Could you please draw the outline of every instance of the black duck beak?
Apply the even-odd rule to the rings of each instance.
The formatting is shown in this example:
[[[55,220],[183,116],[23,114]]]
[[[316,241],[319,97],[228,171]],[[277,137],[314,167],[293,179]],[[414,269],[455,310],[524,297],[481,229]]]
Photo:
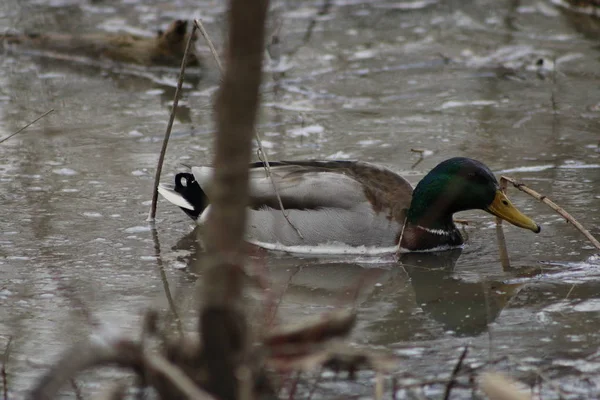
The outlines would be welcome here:
[[[541,229],[539,225],[535,223],[532,219],[521,213],[511,202],[501,190],[497,190],[494,200],[492,202],[485,210],[490,213],[518,227],[530,230],[535,233],[539,233]]]

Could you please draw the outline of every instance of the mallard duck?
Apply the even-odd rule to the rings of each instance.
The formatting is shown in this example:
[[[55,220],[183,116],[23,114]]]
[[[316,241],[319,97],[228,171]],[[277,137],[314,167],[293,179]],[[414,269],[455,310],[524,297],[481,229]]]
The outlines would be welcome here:
[[[246,235],[249,242],[268,249],[303,252],[327,253],[325,245],[345,245],[344,253],[350,253],[348,246],[364,253],[367,248],[382,252],[405,251],[434,251],[462,246],[463,238],[453,221],[453,213],[478,208],[520,227],[539,233],[540,226],[516,209],[500,189],[498,182],[488,167],[473,159],[458,157],[441,162],[420,181],[414,190],[407,180],[388,169],[371,163],[355,161],[283,161],[270,163],[270,169],[285,211],[281,211],[273,185],[262,162],[250,164],[250,199]],[[191,173],[177,173],[174,187],[160,185],[159,193],[172,203],[180,207],[191,218],[201,223],[210,211],[209,200],[212,167],[191,167]]]

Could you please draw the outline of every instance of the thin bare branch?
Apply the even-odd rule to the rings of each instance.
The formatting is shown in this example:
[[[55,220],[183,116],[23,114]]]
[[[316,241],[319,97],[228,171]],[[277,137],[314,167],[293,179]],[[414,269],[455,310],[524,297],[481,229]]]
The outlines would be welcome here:
[[[50,109],[50,110],[38,117],[21,128],[15,132],[6,137],[2,139],[0,139],[0,144],[11,138],[19,133],[23,131],[36,122],[41,119],[53,112],[54,112],[54,109]]]
[[[154,186],[151,207],[148,218],[149,223],[150,222],[154,221],[156,214],[158,195],[158,187],[168,143],[173,125],[181,91],[184,79],[186,64],[187,66],[187,60],[193,41],[196,25],[194,25],[188,39],[182,61],[171,112],[163,141],[162,146],[157,165],[154,182]]]
[[[456,378],[460,370],[468,352],[469,347],[467,344],[462,352],[453,370],[449,380],[447,383],[443,399],[445,400],[449,400],[451,391],[454,386],[456,382]]]
[[[301,239],[305,239],[299,230],[291,221],[284,207],[276,184],[272,175],[267,154],[264,150],[260,136],[257,130],[255,128],[254,133],[258,149],[259,159],[264,162],[266,173],[271,182],[281,210],[284,217],[288,223],[296,232]],[[207,43],[216,62],[221,73],[223,73],[223,67],[218,53],[211,39],[200,20],[196,19],[194,22],[195,26],[200,30]]]
[[[572,216],[561,207],[546,197],[531,189],[524,184],[519,182],[513,178],[504,176],[500,179],[511,183],[516,188],[526,193],[544,203],[575,226],[597,249],[600,249],[600,242],[591,235],[592,234]]]
[[[195,27],[199,30],[206,41],[212,54],[214,59],[221,74],[224,72],[223,67],[221,63],[220,58],[214,45],[203,25],[201,19],[194,19],[194,23]]]

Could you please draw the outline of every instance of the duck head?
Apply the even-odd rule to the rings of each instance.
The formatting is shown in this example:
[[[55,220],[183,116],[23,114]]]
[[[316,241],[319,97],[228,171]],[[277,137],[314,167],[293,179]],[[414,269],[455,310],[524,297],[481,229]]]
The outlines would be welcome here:
[[[442,232],[456,229],[452,221],[452,215],[457,212],[474,209],[481,209],[502,219],[518,227],[530,230],[536,233],[540,232],[540,227],[530,218],[520,212],[500,189],[499,183],[489,168],[480,162],[469,158],[456,157],[446,160],[439,164],[422,179],[414,190],[411,205],[407,214],[407,223],[419,226],[432,231],[438,230]]]

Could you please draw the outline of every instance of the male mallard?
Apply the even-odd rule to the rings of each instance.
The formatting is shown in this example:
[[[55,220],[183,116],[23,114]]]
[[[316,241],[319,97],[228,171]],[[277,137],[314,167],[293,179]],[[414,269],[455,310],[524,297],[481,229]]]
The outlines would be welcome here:
[[[250,164],[250,200],[246,233],[248,241],[265,248],[292,251],[325,252],[325,244],[342,244],[362,249],[375,248],[381,252],[397,250],[399,242],[402,251],[432,251],[461,246],[463,239],[453,220],[453,213],[473,209],[482,209],[515,225],[539,233],[540,227],[529,218],[516,209],[500,190],[498,182],[488,167],[476,160],[456,157],[439,164],[420,181],[414,190],[407,180],[386,168],[365,162],[351,161],[286,161],[270,163],[270,170],[290,224],[280,209],[279,202],[262,162]],[[193,167],[190,173],[176,174],[174,189],[161,185],[158,191],[170,202],[180,207],[193,219],[202,222],[210,208],[205,191],[210,193],[211,167]]]

